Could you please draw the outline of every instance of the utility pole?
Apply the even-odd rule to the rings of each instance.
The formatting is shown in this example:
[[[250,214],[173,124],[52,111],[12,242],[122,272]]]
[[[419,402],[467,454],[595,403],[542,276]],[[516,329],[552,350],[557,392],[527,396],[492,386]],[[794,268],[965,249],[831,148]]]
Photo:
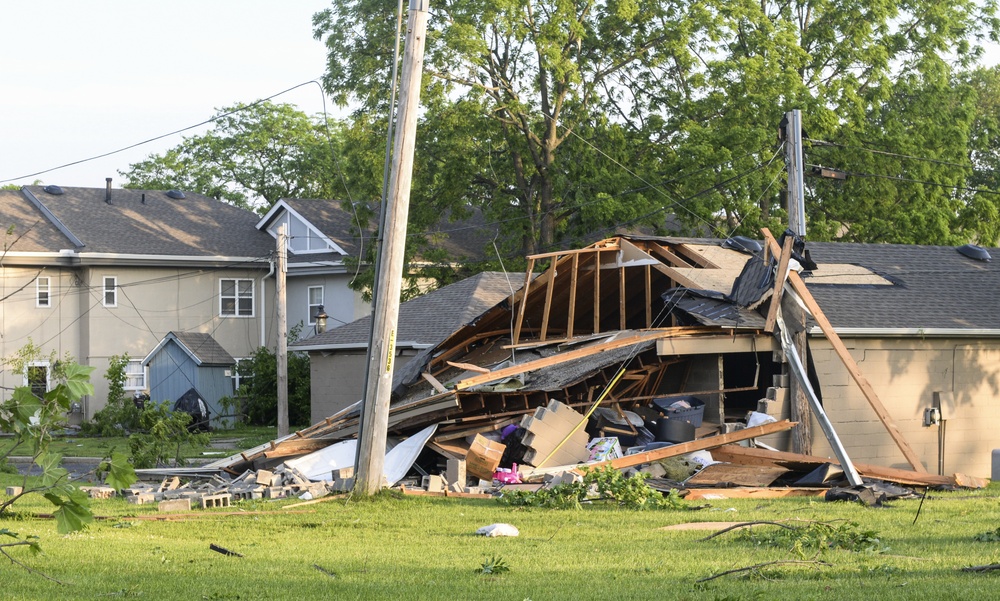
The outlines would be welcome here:
[[[802,143],[801,112],[796,109],[785,114],[786,165],[788,174],[788,204],[789,228],[799,236],[806,237],[804,197],[804,177]],[[812,454],[812,412],[804,385],[793,375],[789,385],[790,417],[799,424],[792,431],[792,448],[794,452],[802,454]],[[807,365],[807,349],[806,316],[790,299],[782,298],[781,306],[785,314],[784,327],[789,328],[791,337],[798,351],[800,364]]]
[[[393,150],[392,165],[381,246],[375,283],[376,287],[372,334],[368,352],[368,371],[365,394],[361,411],[361,429],[359,433],[357,470],[354,491],[365,495],[374,493],[382,488],[389,407],[392,383],[395,340],[397,327],[410,192],[412,180],[412,169],[429,0],[410,0],[400,88],[400,99]]]
[[[277,437],[288,436],[289,430],[288,405],[287,343],[286,288],[287,224],[281,224],[278,229],[276,254],[277,252],[276,284],[277,306],[277,351],[276,355],[277,365]]]
[[[788,174],[788,204],[789,226],[797,235],[804,237],[806,233],[804,198],[804,177],[802,143],[801,111],[796,109],[786,113],[785,139],[786,143],[786,162]]]

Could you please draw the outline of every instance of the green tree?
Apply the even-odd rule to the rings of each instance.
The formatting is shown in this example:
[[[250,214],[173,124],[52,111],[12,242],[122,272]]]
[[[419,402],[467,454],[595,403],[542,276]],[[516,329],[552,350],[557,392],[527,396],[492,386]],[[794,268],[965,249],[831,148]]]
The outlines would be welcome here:
[[[807,146],[807,161],[845,169],[854,174],[846,183],[810,182],[807,207],[811,238],[950,243],[960,238],[991,237],[990,210],[981,196],[956,192],[970,177],[969,153],[976,123],[983,124],[964,74],[981,57],[980,40],[997,35],[996,2],[916,0],[903,4],[879,0],[782,2],[587,0],[459,0],[431,7],[422,96],[425,112],[419,127],[411,222],[418,230],[424,212],[439,216],[444,208],[478,207],[524,251],[548,250],[559,241],[616,224],[661,224],[666,213],[675,213],[689,232],[756,235],[760,226],[780,227],[787,220],[783,204],[783,162],[776,139],[783,113],[801,108],[808,138],[833,142],[839,146]],[[343,103],[357,102],[356,120],[385,111],[395,23],[391,3],[353,0],[338,3],[314,17],[315,33],[329,47],[325,87]],[[937,163],[871,153],[872,149],[932,159]],[[908,217],[886,228],[899,213]]]
[[[266,347],[258,347],[250,357],[240,361],[238,367],[242,383],[236,395],[245,400],[243,409],[249,423],[255,425],[274,426],[277,422],[277,358],[274,351]],[[299,352],[289,352],[287,362],[289,424],[294,425],[310,424],[310,370],[308,354]],[[290,343],[298,338],[299,327],[293,327],[288,333]]]
[[[593,222],[579,209],[600,194],[615,195],[634,185],[613,162],[643,172],[648,142],[644,130],[610,122],[609,106],[619,104],[625,86],[638,73],[665,66],[673,46],[684,43],[684,24],[674,20],[671,8],[661,3],[639,3],[634,0],[595,2],[473,0],[434,5],[428,28],[422,103],[427,109],[420,125],[410,225],[421,231],[425,219],[438,219],[445,210],[461,212],[474,204],[505,233],[499,240],[527,253],[552,248],[558,237],[607,224]],[[325,86],[341,103],[356,102],[361,106],[355,118],[387,111],[387,75],[391,63],[395,24],[392,3],[355,0],[337,3],[314,17],[316,37],[325,39],[329,56]],[[644,195],[632,195],[630,213],[641,214]]]
[[[48,357],[52,370],[53,387],[40,394],[29,385],[16,387],[9,398],[0,404],[0,431],[12,435],[13,443],[0,457],[0,462],[15,453],[28,453],[38,473],[37,477],[24,476],[22,491],[0,503],[0,517],[6,517],[14,504],[26,494],[38,493],[56,507],[55,515],[59,532],[65,533],[84,528],[92,519],[88,497],[70,482],[68,471],[60,466],[62,456],[49,450],[54,433],[66,426],[66,417],[73,403],[94,392],[89,376],[93,368],[79,365],[68,356],[59,361],[53,354]],[[116,454],[101,466],[108,475],[108,484],[116,488],[125,488],[135,481],[135,475],[123,455]],[[46,357],[39,347],[30,342],[13,356],[5,359],[4,363],[15,373],[25,373],[32,363]],[[30,540],[31,548],[37,548],[37,540]],[[4,535],[13,536],[8,530]]]
[[[204,134],[184,138],[180,144],[161,155],[153,155],[121,172],[128,182],[125,187],[147,189],[180,189],[200,193],[244,207],[265,211],[280,198],[332,197],[333,193],[331,182],[335,182],[331,160],[331,143],[324,122],[312,119],[291,105],[264,102],[247,105],[239,104],[219,110],[213,119],[213,128]]]

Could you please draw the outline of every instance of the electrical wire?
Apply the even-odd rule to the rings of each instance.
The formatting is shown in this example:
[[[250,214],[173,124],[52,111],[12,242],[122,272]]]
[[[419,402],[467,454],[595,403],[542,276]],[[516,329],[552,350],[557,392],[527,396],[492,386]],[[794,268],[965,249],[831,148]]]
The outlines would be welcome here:
[[[938,187],[961,191],[992,194],[1000,194],[1000,191],[945,184],[923,180],[912,179],[900,176],[896,176],[873,174],[840,170],[848,176],[890,180]],[[818,165],[806,164],[807,167],[819,167]]]
[[[891,152],[862,147],[853,146],[826,141],[807,138],[803,138],[804,141],[808,141],[817,146],[837,147],[849,150],[857,150],[875,154],[919,161],[970,169],[973,167],[968,164],[962,164],[943,160]]]
[[[261,104],[270,100],[299,88],[317,82],[313,79],[296,85],[284,90],[222,114],[216,115],[202,122],[151,138],[114,150],[32,173],[6,179],[0,179],[0,183],[5,183],[37,176],[68,167],[107,157],[119,153],[209,124],[226,117]]]

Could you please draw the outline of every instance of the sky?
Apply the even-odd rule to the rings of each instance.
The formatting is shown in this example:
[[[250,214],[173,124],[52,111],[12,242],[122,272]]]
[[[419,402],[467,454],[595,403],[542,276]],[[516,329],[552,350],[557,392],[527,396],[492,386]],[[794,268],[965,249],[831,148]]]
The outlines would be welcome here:
[[[207,132],[207,125],[102,158],[36,175],[51,168],[107,153],[208,120],[218,108],[265,98],[322,76],[325,66],[325,46],[312,37],[312,15],[330,5],[333,0],[172,0],[164,3],[147,0],[38,0],[2,3],[0,18],[6,25],[0,35],[0,77],[4,90],[0,99],[0,184],[57,184],[62,186],[103,187],[110,176],[116,189],[125,182],[118,172],[128,170],[129,165],[178,145],[183,137]],[[323,97],[318,85],[311,84],[274,98],[273,102],[291,103],[310,116],[323,111]],[[327,99],[327,110],[336,115],[336,107]]]

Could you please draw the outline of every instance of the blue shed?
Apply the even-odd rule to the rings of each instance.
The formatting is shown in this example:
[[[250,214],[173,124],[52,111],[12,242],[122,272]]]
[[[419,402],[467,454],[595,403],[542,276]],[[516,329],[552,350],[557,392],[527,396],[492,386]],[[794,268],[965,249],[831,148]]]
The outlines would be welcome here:
[[[208,406],[211,414],[211,427],[218,427],[223,425],[219,417],[223,412],[219,402],[221,398],[233,395],[233,383],[230,375],[236,362],[230,354],[208,333],[189,332],[170,332],[163,339],[143,360],[143,365],[149,368],[150,400],[158,402],[169,401],[171,407],[183,395],[192,388],[196,389]]]

